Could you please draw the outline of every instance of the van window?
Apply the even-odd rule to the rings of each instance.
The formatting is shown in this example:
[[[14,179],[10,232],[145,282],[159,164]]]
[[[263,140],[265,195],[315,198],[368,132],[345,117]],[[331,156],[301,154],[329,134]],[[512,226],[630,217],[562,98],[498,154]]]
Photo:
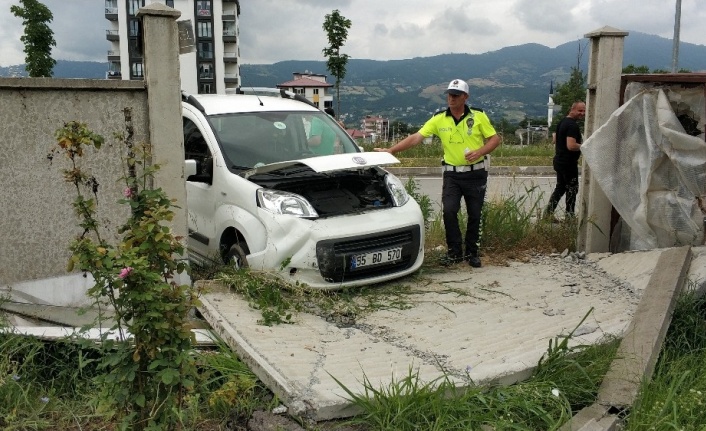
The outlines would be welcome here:
[[[297,111],[295,112],[257,112],[210,116],[209,120],[228,164],[233,169],[249,169],[253,167],[279,162],[332,154],[338,152],[351,153],[360,151],[345,131],[327,114],[317,111]],[[335,152],[332,144],[330,152],[322,151],[318,143],[309,142],[312,130],[324,130],[326,139],[337,144]]]
[[[196,160],[197,164],[197,175],[210,175],[212,160],[212,155],[204,138],[201,132],[194,122],[184,117],[183,122],[184,140],[185,160]]]

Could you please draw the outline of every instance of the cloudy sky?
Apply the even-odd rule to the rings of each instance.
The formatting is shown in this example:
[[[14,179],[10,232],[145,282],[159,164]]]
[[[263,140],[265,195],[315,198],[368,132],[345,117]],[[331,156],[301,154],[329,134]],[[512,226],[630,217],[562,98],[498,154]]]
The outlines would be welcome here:
[[[291,59],[324,60],[321,52],[327,42],[322,26],[325,15],[336,9],[353,23],[343,52],[354,58],[386,60],[429,56],[446,53],[482,53],[525,43],[537,43],[551,47],[582,38],[585,34],[604,26],[659,35],[669,39],[673,38],[676,0],[587,0],[570,2],[565,0],[468,0],[463,2],[444,0],[241,0],[240,33],[242,64],[272,63]],[[41,0],[55,15],[51,24],[57,43],[52,55],[55,59],[105,61],[109,45],[104,35],[108,24],[104,15],[104,0]],[[19,39],[23,31],[21,20],[10,12],[10,5],[19,4],[19,0],[0,0],[0,67],[24,63],[23,47]],[[706,16],[703,0],[682,0],[681,41],[706,45],[706,32],[703,28]]]

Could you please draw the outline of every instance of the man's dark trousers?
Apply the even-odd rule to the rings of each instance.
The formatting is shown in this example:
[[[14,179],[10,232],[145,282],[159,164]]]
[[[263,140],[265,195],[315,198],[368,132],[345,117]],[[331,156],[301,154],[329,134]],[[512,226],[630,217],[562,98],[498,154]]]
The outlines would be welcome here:
[[[578,167],[577,163],[561,164],[554,162],[553,166],[556,173],[557,181],[556,186],[550,198],[547,210],[548,215],[553,214],[561,198],[566,194],[566,213],[574,216],[575,204],[579,186],[578,181]]]
[[[458,172],[446,171],[443,175],[442,198],[442,209],[449,257],[460,259],[478,255],[479,249],[481,213],[485,197],[488,172],[485,169],[467,172]],[[459,225],[458,216],[460,208],[461,198],[464,198],[468,217],[465,241],[465,256],[462,249],[463,239]]]

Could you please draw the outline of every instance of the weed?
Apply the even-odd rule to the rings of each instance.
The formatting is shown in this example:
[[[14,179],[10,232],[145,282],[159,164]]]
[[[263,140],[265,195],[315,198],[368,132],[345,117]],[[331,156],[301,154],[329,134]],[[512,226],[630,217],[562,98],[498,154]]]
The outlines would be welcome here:
[[[672,319],[654,374],[651,379],[643,384],[634,408],[626,419],[627,424],[625,429],[629,431],[646,429],[657,430],[702,430],[706,420],[706,330],[706,298],[691,290],[679,298]]]
[[[430,382],[421,382],[418,373],[411,368],[406,376],[381,387],[376,387],[364,375],[362,395],[354,393],[333,377],[346,393],[350,400],[362,413],[351,421],[356,424],[362,425],[367,429],[404,431],[409,430],[458,430],[483,429],[556,430],[577,411],[592,402],[602,379],[617,349],[617,342],[610,342],[603,345],[568,347],[573,332],[556,339],[538,365],[534,374],[528,381],[510,386],[475,386],[469,381],[463,386],[446,374]]]
[[[223,283],[237,293],[243,296],[249,303],[251,307],[260,311],[262,316],[258,323],[268,326],[285,323],[293,323],[294,313],[301,311],[301,301],[296,299],[302,297],[304,289],[297,285],[292,285],[271,274],[245,269],[234,271],[224,267],[223,271],[219,272],[215,279]]]
[[[200,393],[204,394],[204,407],[206,416],[214,418],[228,417],[239,420],[247,420],[255,409],[261,409],[265,406],[274,407],[277,401],[255,375],[222,340],[216,339],[216,348],[211,350],[203,350],[196,352],[201,384]]]
[[[555,149],[549,140],[535,145],[501,145],[491,154],[491,163],[495,166],[551,166]],[[435,138],[432,144],[418,145],[395,155],[400,161],[399,167],[419,167],[440,166],[443,158],[443,151],[439,141]],[[390,147],[393,143],[380,142],[373,144],[363,143],[364,151],[371,151],[375,147]]]
[[[425,227],[428,227],[429,224],[434,211],[433,208],[433,203],[430,197],[421,193],[420,193],[418,184],[414,177],[410,177],[405,184],[405,188],[408,194],[417,202],[420,207],[423,216]]]

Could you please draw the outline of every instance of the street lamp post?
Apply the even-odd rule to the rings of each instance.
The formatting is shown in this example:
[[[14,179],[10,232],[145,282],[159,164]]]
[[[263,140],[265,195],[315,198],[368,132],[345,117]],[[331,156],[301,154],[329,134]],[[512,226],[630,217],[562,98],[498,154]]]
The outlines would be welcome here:
[[[672,63],[672,73],[676,73],[678,68],[679,43],[680,37],[680,28],[681,6],[681,0],[676,0],[675,24],[674,27],[673,48]]]

